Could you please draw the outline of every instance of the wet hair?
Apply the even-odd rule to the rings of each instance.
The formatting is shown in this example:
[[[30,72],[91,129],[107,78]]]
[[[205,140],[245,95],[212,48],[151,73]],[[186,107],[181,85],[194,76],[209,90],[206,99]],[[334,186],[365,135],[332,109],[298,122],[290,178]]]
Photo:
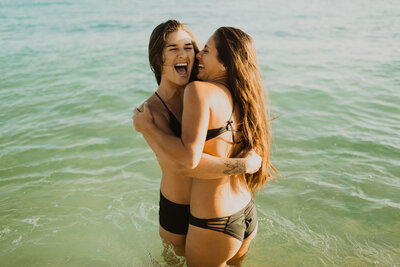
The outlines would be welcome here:
[[[191,74],[190,81],[195,80],[197,75],[197,68],[198,62],[196,59],[196,55],[199,51],[197,40],[191,31],[188,26],[176,20],[169,20],[165,22],[158,25],[153,31],[151,35],[148,47],[148,51],[150,67],[154,74],[156,78],[158,85],[160,84],[161,80],[163,60],[163,51],[165,47],[167,37],[172,33],[181,30],[187,32],[191,39],[195,53],[195,59],[193,68]]]
[[[213,36],[215,41],[219,61],[224,65],[227,70],[227,85],[238,108],[241,120],[239,128],[242,135],[242,139],[240,143],[236,144],[231,153],[230,157],[236,157],[244,154],[253,149],[263,158],[262,165],[258,172],[251,174],[245,174],[245,180],[253,195],[257,189],[266,184],[269,178],[275,179],[273,174],[278,173],[271,163],[270,159],[271,135],[271,131],[268,106],[263,103],[268,99],[263,87],[262,79],[256,55],[256,50],[252,38],[247,34],[239,29],[231,27],[222,27],[217,29]]]

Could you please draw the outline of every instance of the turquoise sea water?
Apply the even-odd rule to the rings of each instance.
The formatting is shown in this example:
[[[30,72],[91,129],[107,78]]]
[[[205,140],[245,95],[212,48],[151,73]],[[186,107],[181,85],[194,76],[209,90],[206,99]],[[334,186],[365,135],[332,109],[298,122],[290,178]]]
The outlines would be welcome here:
[[[259,218],[259,232],[250,249],[244,266],[400,266],[400,6],[398,1],[345,0],[251,1],[244,5],[242,1],[97,1],[1,0],[0,5],[0,266],[165,266],[158,230],[158,205],[160,173],[155,157],[141,136],[133,130],[131,120],[132,108],[147,98],[156,89],[156,82],[148,66],[147,53],[148,37],[156,25],[170,18],[176,18],[188,24],[203,44],[218,26],[236,26],[248,32],[255,40],[262,73],[270,93],[273,115],[282,115],[273,122],[273,162],[284,178],[269,183],[266,189],[255,195]]]

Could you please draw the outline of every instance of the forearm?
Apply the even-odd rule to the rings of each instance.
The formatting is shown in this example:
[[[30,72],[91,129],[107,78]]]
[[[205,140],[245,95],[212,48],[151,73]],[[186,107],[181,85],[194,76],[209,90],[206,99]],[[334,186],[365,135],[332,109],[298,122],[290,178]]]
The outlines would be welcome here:
[[[201,158],[198,165],[194,168],[189,168],[183,165],[178,162],[173,162],[176,164],[175,167],[181,173],[185,176],[198,178],[201,179],[214,179],[229,175],[242,174],[246,172],[246,158],[223,158],[211,155],[206,153],[202,153]],[[165,152],[158,144],[153,136],[146,133],[142,133],[145,139],[153,151],[159,156],[166,158],[172,159],[171,155]]]
[[[189,148],[185,147],[185,145],[180,138],[166,133],[164,132],[155,125],[154,124],[150,124],[147,129],[145,133],[148,138],[152,140],[156,145],[155,149],[158,151],[154,151],[172,159],[177,163],[183,165],[184,167],[192,169],[193,167],[193,151]]]
[[[223,158],[204,153],[202,153],[200,161],[196,168],[192,169],[186,169],[182,172],[187,176],[202,179],[216,179],[225,176],[231,175],[242,174],[246,173],[246,158]]]

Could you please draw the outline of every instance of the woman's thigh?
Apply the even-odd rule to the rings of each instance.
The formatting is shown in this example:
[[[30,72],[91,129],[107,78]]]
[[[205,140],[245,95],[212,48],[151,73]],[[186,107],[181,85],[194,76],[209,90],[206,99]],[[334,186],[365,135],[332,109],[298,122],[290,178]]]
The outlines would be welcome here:
[[[245,256],[248,251],[251,241],[253,240],[257,233],[258,229],[258,223],[254,231],[245,239],[244,239],[242,244],[240,248],[233,258],[231,258],[228,262],[229,265],[235,265],[242,262]]]
[[[186,240],[186,252],[187,262],[189,267],[204,266],[216,267],[219,266],[225,266],[227,261],[233,257],[238,252],[243,242],[229,235],[219,232],[197,227],[189,224],[189,229]]]

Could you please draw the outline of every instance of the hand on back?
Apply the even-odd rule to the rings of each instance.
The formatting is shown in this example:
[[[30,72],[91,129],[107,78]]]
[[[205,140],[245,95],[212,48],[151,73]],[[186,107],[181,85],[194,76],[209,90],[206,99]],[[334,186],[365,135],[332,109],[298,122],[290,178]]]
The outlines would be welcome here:
[[[257,172],[260,168],[262,164],[262,158],[252,149],[246,156],[246,173],[250,173],[251,174]]]

